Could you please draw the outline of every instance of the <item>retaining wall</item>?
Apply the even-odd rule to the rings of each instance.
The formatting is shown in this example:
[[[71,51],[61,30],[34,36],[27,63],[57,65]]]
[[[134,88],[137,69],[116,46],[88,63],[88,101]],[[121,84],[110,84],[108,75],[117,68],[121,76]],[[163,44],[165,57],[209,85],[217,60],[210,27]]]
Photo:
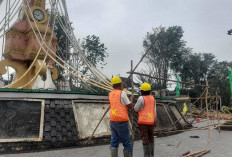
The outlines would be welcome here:
[[[75,94],[51,93],[17,92],[0,92],[0,101],[8,101],[12,104],[19,100],[23,102],[33,104],[33,101],[41,101],[40,108],[35,112],[41,115],[40,119],[34,117],[39,125],[31,125],[33,117],[31,114],[31,110],[26,107],[16,109],[7,107],[1,113],[7,120],[9,114],[13,110],[20,117],[22,117],[21,110],[28,111],[28,114],[24,114],[26,125],[18,127],[12,126],[10,131],[9,127],[3,126],[4,130],[9,133],[13,132],[17,134],[16,132],[21,130],[20,136],[14,138],[9,141],[6,135],[0,135],[0,153],[19,151],[27,151],[69,147],[82,147],[87,146],[84,142],[89,138],[104,112],[105,112],[109,104],[108,101],[108,96],[96,95],[90,95],[74,93]],[[156,130],[160,130],[168,128],[169,126],[181,116],[179,111],[175,106],[174,102],[170,103],[164,102],[157,100],[157,113],[158,121]],[[96,145],[109,143],[110,139],[109,117],[109,113],[108,113],[97,130],[93,139],[88,145]],[[132,125],[136,139],[139,139],[139,131],[137,121],[138,115],[134,112],[132,119]],[[180,129],[184,127],[187,121],[183,120],[172,127],[171,130]],[[32,139],[27,138],[27,132],[34,132]],[[19,120],[15,119],[16,123]],[[1,126],[0,128],[0,134],[1,132]]]

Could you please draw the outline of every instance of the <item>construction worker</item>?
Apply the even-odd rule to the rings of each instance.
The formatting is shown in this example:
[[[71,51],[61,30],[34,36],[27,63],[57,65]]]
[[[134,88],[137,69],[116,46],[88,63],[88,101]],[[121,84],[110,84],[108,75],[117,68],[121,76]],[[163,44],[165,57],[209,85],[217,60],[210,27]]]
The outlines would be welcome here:
[[[154,97],[151,94],[150,96],[151,91],[151,87],[150,84],[145,82],[145,83],[142,84],[140,88],[141,92],[141,96],[138,98],[137,102],[134,107],[134,111],[137,112],[138,112],[139,116],[138,117],[139,128],[141,136],[143,143],[144,157],[154,157],[154,131],[156,112],[156,105]]]
[[[111,138],[111,147],[110,145],[111,151],[111,157],[118,157],[118,146],[120,142],[122,142],[124,147],[124,157],[132,157],[132,146],[128,122],[128,108],[131,104],[131,102],[124,91],[122,91],[123,87],[120,77],[116,76],[115,76],[111,79],[111,83],[113,87],[113,91],[109,93],[110,111],[110,118]]]

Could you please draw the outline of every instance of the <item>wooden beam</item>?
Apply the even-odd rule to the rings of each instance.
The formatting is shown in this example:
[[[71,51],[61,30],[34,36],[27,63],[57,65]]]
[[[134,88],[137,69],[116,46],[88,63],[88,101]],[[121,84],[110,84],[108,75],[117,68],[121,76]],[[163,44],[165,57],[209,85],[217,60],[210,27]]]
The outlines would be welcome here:
[[[178,81],[169,79],[156,77],[146,74],[144,74],[136,72],[126,72],[131,75],[132,73],[137,75],[146,76],[154,79],[163,80],[167,81],[180,83],[183,84],[193,85],[194,86],[207,87],[206,85],[198,84],[197,84],[190,82]],[[216,90],[218,89],[212,88],[210,88],[208,85],[208,89],[210,89]]]

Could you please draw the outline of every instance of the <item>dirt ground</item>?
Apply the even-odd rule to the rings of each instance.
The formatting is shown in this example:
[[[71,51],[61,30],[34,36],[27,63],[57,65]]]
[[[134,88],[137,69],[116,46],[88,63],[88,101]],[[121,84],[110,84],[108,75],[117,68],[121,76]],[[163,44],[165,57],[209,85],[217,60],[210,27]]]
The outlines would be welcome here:
[[[155,157],[177,157],[181,154],[188,151],[195,152],[204,149],[211,149],[211,152],[205,155],[204,157],[232,157],[232,131],[221,131],[221,133],[214,129],[210,133],[210,143],[207,142],[207,130],[190,131],[171,136],[158,138],[155,139]],[[41,152],[26,153],[20,154],[12,154],[0,155],[0,157],[16,157],[14,156],[21,157],[109,157],[110,155],[109,145],[101,145],[103,146],[98,146],[81,148],[77,148],[57,150]],[[134,144],[133,157],[142,157],[143,155],[142,146],[141,141],[136,141]],[[120,144],[119,153],[119,157],[123,157],[122,153],[123,149]],[[199,138],[190,138],[190,136],[199,136]],[[205,123],[203,124],[201,123],[200,125],[205,125]]]

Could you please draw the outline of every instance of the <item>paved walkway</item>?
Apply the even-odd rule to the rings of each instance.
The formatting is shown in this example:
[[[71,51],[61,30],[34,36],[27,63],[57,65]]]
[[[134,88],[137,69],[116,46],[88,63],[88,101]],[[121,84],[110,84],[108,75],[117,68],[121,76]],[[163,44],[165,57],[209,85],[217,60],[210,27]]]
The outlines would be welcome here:
[[[171,136],[159,138],[155,139],[155,157],[177,157],[181,154],[190,150],[192,152],[198,151],[204,149],[211,149],[211,152],[203,157],[232,157],[232,131],[223,131],[219,134],[217,130],[212,130],[211,133],[210,143],[207,142],[207,130],[200,130],[198,131],[192,131],[186,132]],[[12,154],[0,155],[0,157],[16,157],[14,156],[21,157],[110,157],[109,145],[104,145],[103,146],[99,146],[80,148],[76,148],[59,150],[40,152],[29,153],[17,154]],[[134,145],[134,157],[142,157],[143,155],[141,141],[136,141]],[[122,146],[120,146],[119,152],[119,157],[122,157]],[[199,136],[199,138],[190,138],[190,136]],[[178,143],[179,145],[177,149]]]

